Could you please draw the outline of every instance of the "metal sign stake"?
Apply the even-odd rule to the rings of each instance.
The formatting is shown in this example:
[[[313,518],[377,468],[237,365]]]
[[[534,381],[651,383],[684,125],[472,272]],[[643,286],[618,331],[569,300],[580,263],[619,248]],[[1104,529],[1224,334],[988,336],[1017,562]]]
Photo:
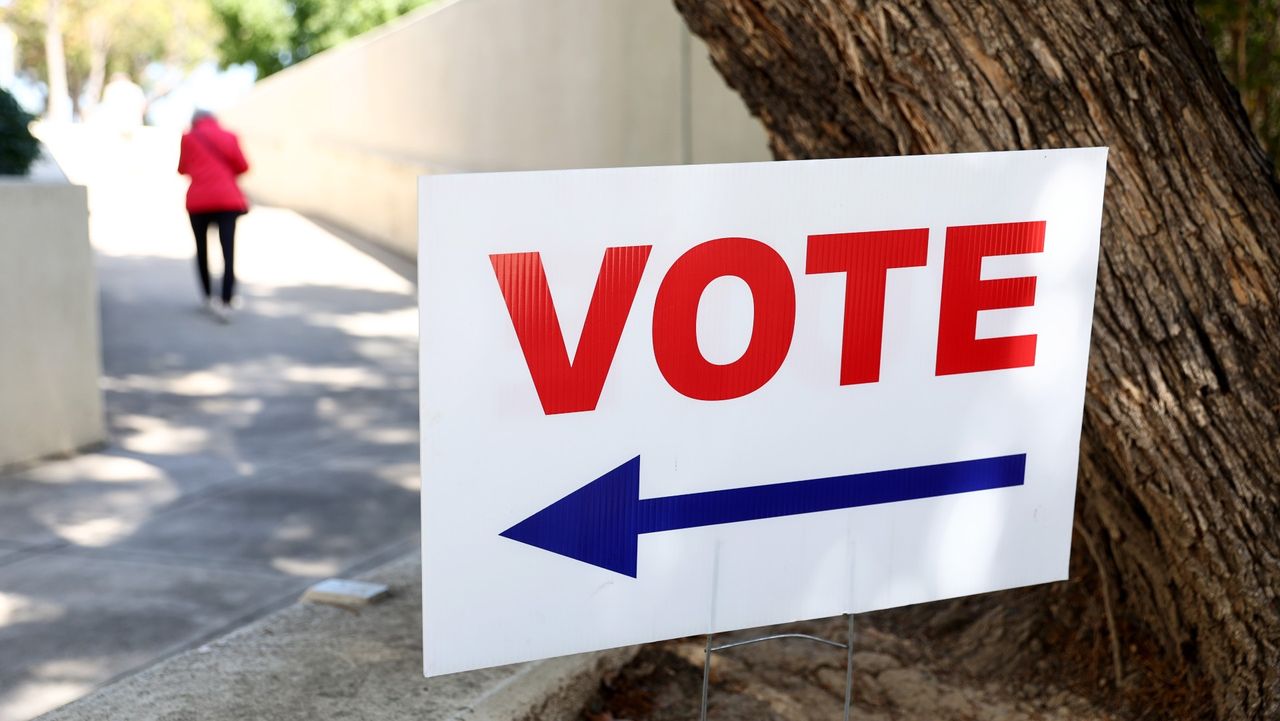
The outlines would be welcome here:
[[[701,695],[700,721],[706,721],[708,711],[709,681],[712,653],[767,641],[785,639],[802,639],[846,650],[846,680],[843,710],[843,721],[850,721],[852,700],[854,622],[853,613],[844,614],[847,624],[847,638],[845,644],[835,641],[807,634],[795,633],[776,634],[718,645],[713,645],[714,634],[707,634],[704,655],[704,664]]]

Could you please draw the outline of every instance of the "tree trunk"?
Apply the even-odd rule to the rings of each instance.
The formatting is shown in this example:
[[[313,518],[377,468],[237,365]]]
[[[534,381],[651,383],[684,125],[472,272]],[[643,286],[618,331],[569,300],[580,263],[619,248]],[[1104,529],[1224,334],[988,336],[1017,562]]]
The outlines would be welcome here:
[[[1052,644],[1039,654],[1062,657],[1067,645],[1109,636],[1116,658],[1148,647],[1222,718],[1280,719],[1280,286],[1280,201],[1272,172],[1188,2],[1117,3],[1104,0],[897,0],[674,0],[693,30],[707,41],[715,65],[766,125],[775,156],[783,159],[1108,145],[1111,149],[1081,463],[1073,575],[1090,596],[1065,602],[1061,587],[1013,596],[1025,613],[973,600],[961,607],[966,623],[1002,634],[995,647],[1004,658],[1025,661],[1041,640]],[[1132,669],[1125,682],[1151,690],[1171,680]],[[1016,622],[1037,616],[1049,626]],[[1190,716],[1197,698],[1184,699]]]
[[[84,85],[83,97],[80,108],[84,116],[89,117],[100,103],[105,84],[107,64],[110,47],[111,29],[103,19],[95,16],[89,19],[87,31],[89,43],[89,69]]]
[[[45,41],[48,93],[46,108],[46,118],[53,121],[68,121],[72,119],[72,109],[69,102],[66,62],[61,23],[61,0],[48,0],[46,11]]]

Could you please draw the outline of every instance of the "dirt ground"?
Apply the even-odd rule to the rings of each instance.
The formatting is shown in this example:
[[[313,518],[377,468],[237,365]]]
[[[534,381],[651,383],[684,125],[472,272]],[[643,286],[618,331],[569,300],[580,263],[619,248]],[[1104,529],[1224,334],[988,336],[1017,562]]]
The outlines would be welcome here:
[[[1119,721],[1123,719],[1066,690],[1024,685],[1016,688],[992,681],[962,677],[947,670],[916,643],[860,622],[856,629],[854,662],[854,707],[852,717],[861,721]],[[713,656],[708,718],[715,721],[800,721],[841,719],[845,679],[845,651],[808,641],[786,638],[723,651]],[[648,645],[630,665],[602,684],[599,694],[584,711],[580,721],[684,721],[698,718],[705,638],[700,637]],[[777,632],[799,632],[844,641],[844,619],[837,618],[715,637],[717,644]]]

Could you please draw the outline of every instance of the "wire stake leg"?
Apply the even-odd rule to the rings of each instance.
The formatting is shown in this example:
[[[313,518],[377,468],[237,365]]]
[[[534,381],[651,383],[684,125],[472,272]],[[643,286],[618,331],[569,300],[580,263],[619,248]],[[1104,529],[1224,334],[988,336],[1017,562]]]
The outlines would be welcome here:
[[[712,651],[713,635],[709,633],[706,637],[706,645],[704,653],[704,666],[701,693],[701,702],[700,721],[706,721],[708,710],[709,678]]]
[[[853,681],[854,628],[854,617],[852,613],[845,614],[847,625],[846,656],[846,681],[843,717],[844,721],[850,721],[851,716]]]

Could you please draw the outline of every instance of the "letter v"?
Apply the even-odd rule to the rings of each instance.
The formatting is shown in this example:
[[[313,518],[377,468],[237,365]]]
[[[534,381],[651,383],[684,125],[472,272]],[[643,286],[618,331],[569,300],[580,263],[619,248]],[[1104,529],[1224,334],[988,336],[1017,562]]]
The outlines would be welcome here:
[[[492,254],[490,259],[541,404],[546,415],[595,410],[608,374],[652,246],[629,246],[606,249],[574,358],[571,362],[539,252]]]

